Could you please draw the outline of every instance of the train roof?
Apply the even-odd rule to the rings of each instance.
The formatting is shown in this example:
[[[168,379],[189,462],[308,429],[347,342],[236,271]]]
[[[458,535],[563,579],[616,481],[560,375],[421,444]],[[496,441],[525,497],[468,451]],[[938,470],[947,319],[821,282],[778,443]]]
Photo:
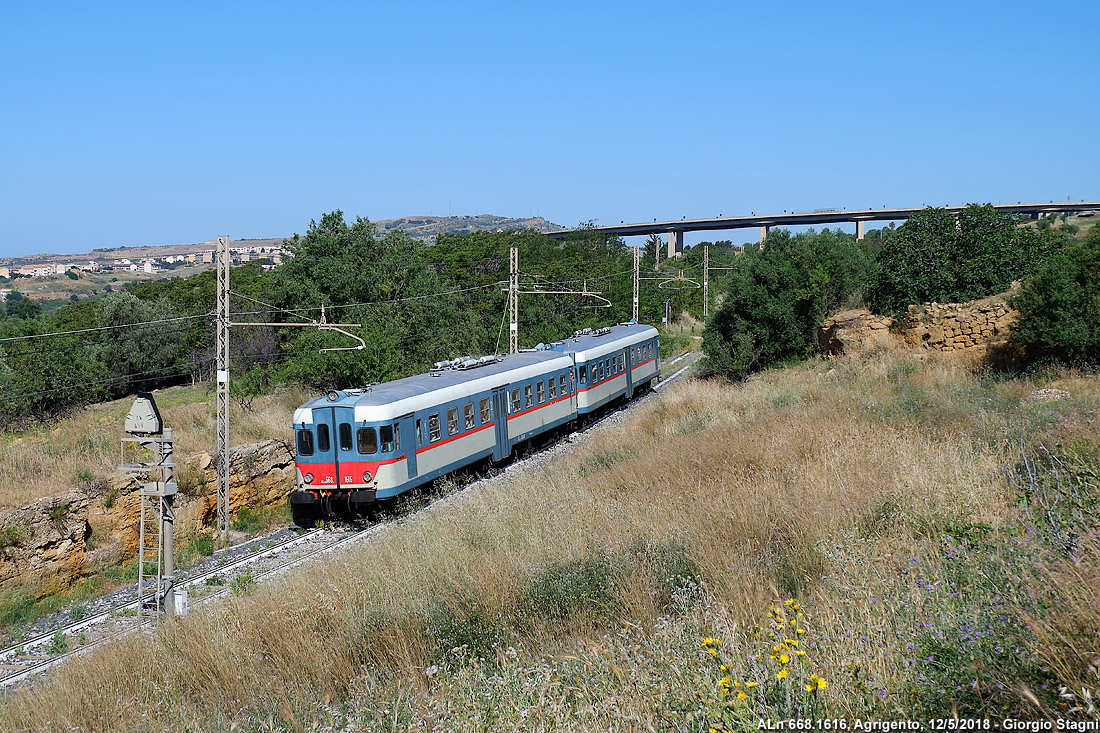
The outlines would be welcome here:
[[[575,355],[575,361],[587,361],[615,352],[632,344],[658,336],[658,330],[652,326],[634,323],[627,323],[576,335],[565,340],[562,345],[554,344],[551,348]]]
[[[473,394],[559,370],[573,368],[574,362],[597,358],[658,335],[657,329],[647,325],[628,323],[594,331],[580,332],[566,339],[543,348],[503,356],[470,369],[443,369],[358,389],[333,391],[306,403],[294,411],[293,424],[312,424],[312,409],[319,407],[353,407],[355,422],[382,422],[413,412],[468,398]]]
[[[318,407],[354,407],[354,419],[358,422],[384,421],[416,411],[455,401],[513,382],[572,367],[573,359],[557,351],[537,350],[502,356],[499,360],[468,369],[444,369],[353,390],[334,390],[301,406],[294,412],[294,424],[312,424],[312,409]]]

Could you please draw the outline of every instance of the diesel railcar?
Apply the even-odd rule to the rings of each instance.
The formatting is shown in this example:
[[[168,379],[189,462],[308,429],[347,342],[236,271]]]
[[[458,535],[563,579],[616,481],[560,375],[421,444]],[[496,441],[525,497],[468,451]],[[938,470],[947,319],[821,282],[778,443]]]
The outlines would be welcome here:
[[[472,359],[467,357],[439,363],[428,373],[358,389],[334,390],[297,408],[293,416],[296,450],[297,488],[289,498],[298,518],[315,513],[357,512],[376,500],[390,498],[453,471],[487,460],[498,463],[508,459],[518,445],[541,434],[570,425],[615,401],[630,398],[653,383],[659,374],[658,334],[654,327],[630,323],[601,329],[578,331],[569,339],[516,354]]]

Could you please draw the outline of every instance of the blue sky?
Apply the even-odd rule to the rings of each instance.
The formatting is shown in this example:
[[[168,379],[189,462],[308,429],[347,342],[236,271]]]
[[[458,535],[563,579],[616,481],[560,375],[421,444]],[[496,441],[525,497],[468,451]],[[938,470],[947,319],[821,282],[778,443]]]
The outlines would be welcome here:
[[[0,256],[86,251],[98,247],[199,242],[223,233],[238,238],[290,235],[333,208],[375,219],[422,214],[540,215],[567,227],[589,219],[611,223],[812,209],[1100,198],[1100,115],[1094,75],[1100,67],[1100,3],[1090,2],[1009,2],[739,3],[732,2],[380,3],[359,2],[3,3],[0,23]]]

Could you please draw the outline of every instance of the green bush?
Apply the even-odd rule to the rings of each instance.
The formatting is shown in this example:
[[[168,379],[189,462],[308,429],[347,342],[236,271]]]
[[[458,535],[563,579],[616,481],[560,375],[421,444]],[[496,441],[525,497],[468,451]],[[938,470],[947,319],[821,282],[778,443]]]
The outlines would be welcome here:
[[[794,235],[782,229],[769,233],[762,249],[747,252],[740,257],[721,307],[707,323],[703,339],[706,364],[711,370],[739,379],[754,371],[788,359],[805,357],[812,353],[816,344],[815,329],[831,311],[861,302],[862,292],[872,273],[873,262],[848,233],[826,229],[819,233],[810,232]]]
[[[534,577],[527,590],[524,610],[530,618],[540,620],[562,619],[577,615],[607,616],[612,609],[614,602],[612,591],[614,577],[610,561],[602,556],[591,556],[570,561],[551,563]]]
[[[1100,365],[1100,225],[1096,225],[1083,243],[1069,248],[1050,258],[1032,278],[1024,282],[1020,293],[1011,300],[1011,304],[1020,311],[1020,319],[1013,330],[1012,341],[1023,347],[1029,359],[1061,362],[1073,365]]]
[[[435,661],[444,661],[449,658],[464,659],[489,656],[493,649],[506,642],[507,636],[499,621],[495,621],[475,602],[469,599],[466,593],[458,593],[447,603],[436,601],[429,610],[425,622],[428,632],[433,639],[435,648],[432,657]]]
[[[944,209],[927,208],[911,217],[884,244],[878,255],[876,276],[868,294],[868,302],[879,313],[900,312],[911,304],[927,302],[961,302],[1006,291],[1013,281],[1028,276],[1061,239],[1061,235],[1021,226],[1026,217],[1022,215],[999,212],[990,205],[971,204],[956,215]]]

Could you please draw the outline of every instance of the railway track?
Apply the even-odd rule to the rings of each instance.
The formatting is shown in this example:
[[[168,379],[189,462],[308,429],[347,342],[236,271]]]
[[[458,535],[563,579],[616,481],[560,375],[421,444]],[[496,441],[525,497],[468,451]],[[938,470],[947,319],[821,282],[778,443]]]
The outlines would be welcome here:
[[[136,617],[140,601],[134,597],[135,590],[131,589],[130,600],[117,603],[106,609],[26,638],[16,644],[0,650],[0,687],[10,687],[71,657],[137,630]],[[310,558],[329,552],[354,541],[370,531],[358,529],[339,531],[312,529],[273,544],[261,543],[257,549],[177,579],[175,588],[188,590],[192,603],[201,604],[294,566]],[[147,595],[140,602],[152,601],[152,595]]]
[[[209,561],[187,573],[178,573],[174,588],[187,590],[191,604],[199,605],[289,569],[307,560],[370,537],[385,529],[391,522],[387,521],[364,529],[346,525],[342,530],[310,529],[278,541],[262,538],[245,543],[255,548],[231,557],[234,547],[221,551],[222,561],[211,565]],[[113,594],[128,597],[89,615],[32,635],[0,651],[0,689],[27,682],[35,675],[63,662],[67,659],[139,630],[136,622],[139,600],[134,598],[136,587]],[[654,388],[658,389],[685,373],[698,357],[685,352],[669,360],[669,367],[685,362]],[[545,446],[513,464],[509,468],[532,463],[537,466],[539,454],[546,450]],[[591,425],[598,425],[621,410],[612,410]],[[554,441],[549,445],[554,446],[573,440],[567,436]],[[645,401],[644,397],[627,404],[628,408]],[[152,594],[143,597],[140,602],[152,600]]]

